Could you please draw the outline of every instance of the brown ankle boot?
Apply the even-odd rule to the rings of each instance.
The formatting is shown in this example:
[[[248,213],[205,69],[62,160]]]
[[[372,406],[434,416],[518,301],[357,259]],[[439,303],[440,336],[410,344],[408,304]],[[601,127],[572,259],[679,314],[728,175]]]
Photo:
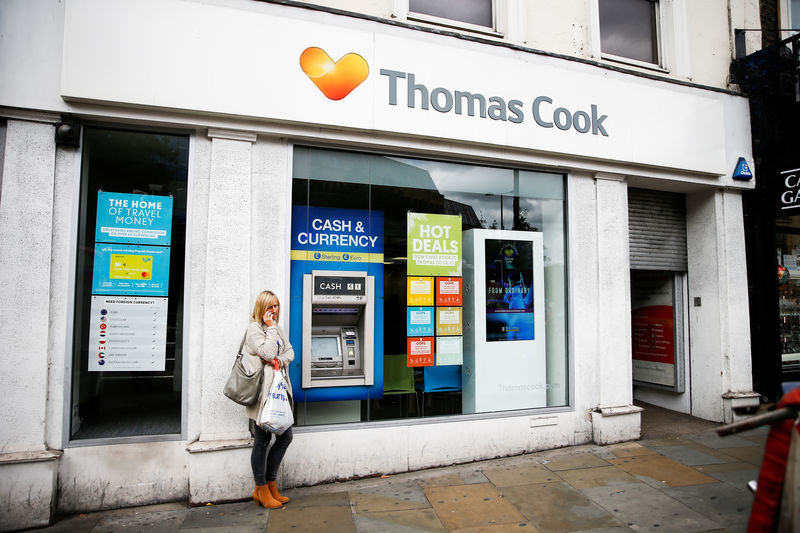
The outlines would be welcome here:
[[[268,509],[275,509],[282,506],[281,502],[273,498],[267,486],[263,485],[260,486],[256,485],[253,494],[254,501],[258,506],[259,504]]]
[[[276,482],[270,480],[267,484],[269,491],[274,499],[281,503],[286,503],[290,501],[290,498],[281,495],[277,489]]]

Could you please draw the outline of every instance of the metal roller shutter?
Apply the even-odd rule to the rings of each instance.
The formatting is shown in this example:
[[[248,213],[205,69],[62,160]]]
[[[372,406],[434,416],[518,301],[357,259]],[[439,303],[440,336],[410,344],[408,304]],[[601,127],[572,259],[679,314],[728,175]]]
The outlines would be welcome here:
[[[628,193],[630,264],[631,269],[650,270],[687,271],[686,220],[685,195],[681,194],[641,189],[629,188]]]

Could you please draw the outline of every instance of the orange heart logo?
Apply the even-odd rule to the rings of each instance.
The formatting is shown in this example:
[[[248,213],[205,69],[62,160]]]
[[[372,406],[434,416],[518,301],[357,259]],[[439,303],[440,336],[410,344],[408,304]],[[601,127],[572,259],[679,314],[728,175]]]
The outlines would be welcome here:
[[[356,53],[348,53],[335,63],[325,51],[317,47],[309,47],[300,55],[300,66],[305,73],[327,98],[334,100],[340,100],[344,98],[364,81],[369,73],[369,68],[365,59]]]

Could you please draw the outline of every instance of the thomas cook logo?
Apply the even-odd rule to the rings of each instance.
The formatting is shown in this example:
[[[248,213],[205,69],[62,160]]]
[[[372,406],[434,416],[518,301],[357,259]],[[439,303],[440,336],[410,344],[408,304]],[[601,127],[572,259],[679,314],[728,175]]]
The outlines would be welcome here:
[[[340,100],[344,98],[364,81],[369,73],[369,67],[365,59],[356,53],[347,53],[335,63],[325,51],[317,47],[309,47],[300,55],[300,67],[304,72],[326,97],[332,100]]]

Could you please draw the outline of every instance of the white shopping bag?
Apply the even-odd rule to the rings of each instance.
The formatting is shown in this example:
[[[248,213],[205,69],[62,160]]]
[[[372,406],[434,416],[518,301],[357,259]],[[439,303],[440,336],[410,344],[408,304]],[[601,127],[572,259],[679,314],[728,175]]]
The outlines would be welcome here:
[[[294,420],[289,398],[286,382],[281,371],[274,369],[274,375],[269,393],[262,408],[259,418],[259,426],[266,431],[280,435],[293,425]]]

